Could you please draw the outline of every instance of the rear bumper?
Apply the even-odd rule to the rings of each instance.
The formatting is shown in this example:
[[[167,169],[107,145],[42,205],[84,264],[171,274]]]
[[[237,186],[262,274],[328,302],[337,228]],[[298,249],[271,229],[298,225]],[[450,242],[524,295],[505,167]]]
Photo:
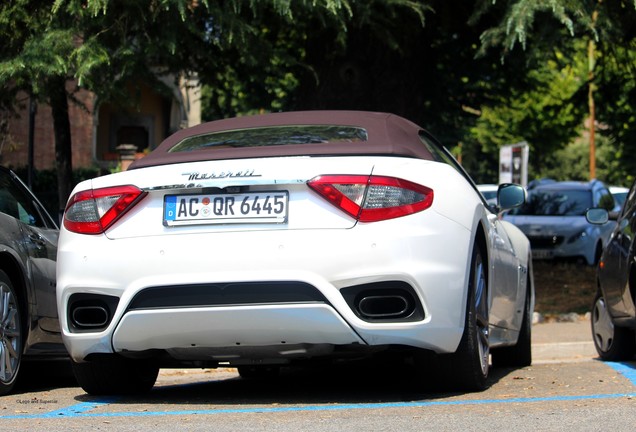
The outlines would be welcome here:
[[[63,231],[58,252],[58,304],[64,341],[72,359],[80,362],[93,353],[140,352],[148,350],[163,350],[180,359],[214,356],[216,352],[235,358],[269,347],[283,357],[287,347],[333,345],[367,346],[402,345],[452,353],[458,345],[463,331],[469,250],[471,240],[469,231],[432,212],[425,212],[425,216],[414,218],[412,225],[401,222],[363,225],[349,230],[284,231],[150,237],[109,240],[100,236],[82,236]],[[135,296],[149,287],[238,282],[287,281],[301,282],[314,287],[325,298],[324,302],[317,301],[203,306],[130,308]],[[401,281],[411,286],[423,311],[423,319],[407,322],[368,322],[357,316],[341,293],[343,288],[383,281]],[[68,301],[77,292],[117,297],[119,301],[107,327],[99,331],[73,331],[69,323]],[[423,227],[442,227],[434,230]]]
[[[134,311],[127,313],[119,323],[113,335],[113,345],[116,351],[156,349],[185,348],[198,346],[215,347],[244,346],[259,346],[306,343],[311,344],[354,344],[363,342],[331,307],[324,305],[288,305],[284,306],[252,306],[213,308],[173,309]]]

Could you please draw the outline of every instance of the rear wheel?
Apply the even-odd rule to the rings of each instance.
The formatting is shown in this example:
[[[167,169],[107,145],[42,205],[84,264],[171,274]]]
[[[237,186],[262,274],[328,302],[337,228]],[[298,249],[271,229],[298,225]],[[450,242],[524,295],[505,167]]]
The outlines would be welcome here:
[[[457,352],[451,356],[450,368],[449,373],[457,388],[472,391],[480,391],[486,388],[486,381],[488,376],[490,351],[489,346],[489,323],[487,266],[482,249],[476,245],[473,253],[471,269],[467,311],[466,316],[464,333]]]
[[[591,324],[593,338],[596,350],[603,361],[619,361],[632,359],[636,351],[636,337],[634,331],[628,328],[615,326],[613,322],[600,288],[597,293],[593,304]]]
[[[0,270],[0,395],[8,394],[13,388],[16,382],[20,369],[22,357],[23,343],[23,334],[21,324],[21,318],[19,298],[9,278],[5,272]]]
[[[487,287],[488,283],[487,267],[484,258],[485,254],[482,248],[476,245],[472,258],[464,331],[464,332],[456,353],[433,356],[429,356],[424,351],[415,356],[416,366],[419,373],[424,380],[426,368],[434,367],[433,375],[437,373],[437,376],[428,377],[428,382],[436,388],[466,391],[480,391],[486,388],[489,369],[489,316]]]
[[[114,355],[113,356],[103,357],[84,363],[72,363],[74,375],[82,388],[89,394],[97,395],[137,394],[149,392],[158,378],[159,367],[147,361],[128,359]]]

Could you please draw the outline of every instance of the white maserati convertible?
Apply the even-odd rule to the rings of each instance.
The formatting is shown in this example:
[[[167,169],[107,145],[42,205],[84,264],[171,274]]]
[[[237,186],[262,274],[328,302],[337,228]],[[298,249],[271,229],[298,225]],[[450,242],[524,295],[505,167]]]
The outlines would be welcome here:
[[[467,174],[444,147],[420,127],[394,114],[344,111],[278,113],[214,121],[175,133],[127,171],[84,181],[75,188],[66,208],[58,246],[57,297],[64,342],[71,356],[76,377],[85,391],[92,394],[136,393],[151,390],[161,367],[236,367],[243,378],[269,373],[283,366],[394,352],[407,360],[419,385],[440,376],[455,389],[482,390],[488,385],[489,366],[523,366],[531,364],[531,321],[534,299],[529,242],[519,230],[499,217],[498,212],[520,205],[525,199],[524,189],[516,185],[500,185],[497,206],[489,206]]]

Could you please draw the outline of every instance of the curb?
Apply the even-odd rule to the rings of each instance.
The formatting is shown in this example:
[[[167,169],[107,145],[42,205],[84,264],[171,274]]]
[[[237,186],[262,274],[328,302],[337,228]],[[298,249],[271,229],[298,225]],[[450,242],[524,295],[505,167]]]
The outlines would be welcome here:
[[[533,314],[533,325],[548,322],[572,322],[589,321],[591,317],[590,311],[584,314],[571,313],[555,315],[545,315],[535,311]]]
[[[591,361],[598,357],[594,344],[594,342],[566,342],[558,343],[532,344],[532,352],[533,364],[548,363],[576,362],[583,361]]]
[[[598,357],[590,329],[590,314],[581,315],[574,313],[555,316],[544,316],[535,312],[533,319],[533,334],[532,351],[533,363],[546,363],[590,361]]]

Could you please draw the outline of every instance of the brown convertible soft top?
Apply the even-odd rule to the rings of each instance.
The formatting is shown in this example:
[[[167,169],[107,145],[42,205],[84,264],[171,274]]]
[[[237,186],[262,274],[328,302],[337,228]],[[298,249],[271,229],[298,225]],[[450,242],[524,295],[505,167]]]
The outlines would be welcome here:
[[[411,122],[394,114],[358,111],[299,111],[238,117],[209,122],[176,132],[165,140],[147,156],[134,162],[129,169],[161,165],[211,160],[239,159],[250,158],[288,156],[365,155],[394,155],[432,160],[433,156],[419,136],[423,129]],[[366,130],[367,139],[356,143],[339,141],[315,143],[230,148],[221,146],[214,148],[205,148],[188,151],[169,151],[175,146],[187,138],[226,131],[245,131],[254,128],[285,126],[289,125],[331,125],[357,127]]]

